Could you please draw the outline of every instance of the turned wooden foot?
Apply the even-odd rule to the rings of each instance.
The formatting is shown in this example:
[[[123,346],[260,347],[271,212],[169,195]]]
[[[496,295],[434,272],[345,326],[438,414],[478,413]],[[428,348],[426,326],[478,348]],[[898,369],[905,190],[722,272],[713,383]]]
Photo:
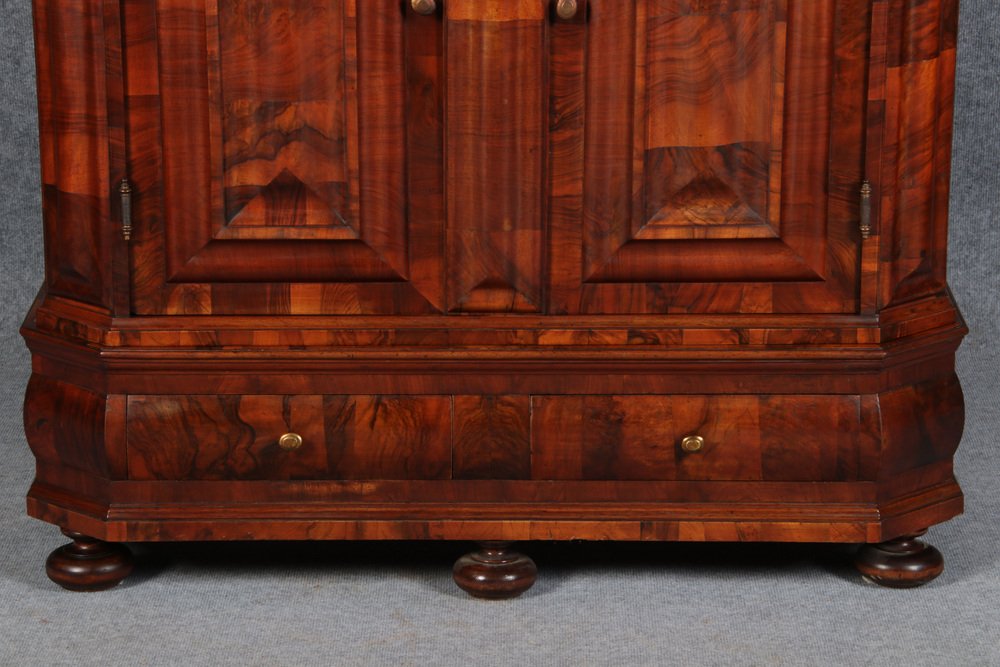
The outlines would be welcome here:
[[[128,548],[120,544],[104,542],[72,531],[62,530],[63,534],[72,539],[72,543],[60,547],[51,553],[46,562],[46,571],[49,578],[64,588],[74,591],[100,591],[114,587],[130,574],[133,568],[133,561],[131,553]]]
[[[855,557],[855,565],[866,580],[882,586],[894,588],[911,588],[925,584],[940,575],[944,567],[943,557],[937,549],[916,538],[927,532],[922,531],[913,535],[906,536],[878,544],[863,545]]]
[[[453,570],[454,580],[459,587],[474,597],[489,599],[504,599],[516,597],[527,590],[535,583],[537,572],[536,565],[530,558],[512,550],[510,543],[498,542],[481,542],[479,551],[473,552],[462,557],[455,563]]]

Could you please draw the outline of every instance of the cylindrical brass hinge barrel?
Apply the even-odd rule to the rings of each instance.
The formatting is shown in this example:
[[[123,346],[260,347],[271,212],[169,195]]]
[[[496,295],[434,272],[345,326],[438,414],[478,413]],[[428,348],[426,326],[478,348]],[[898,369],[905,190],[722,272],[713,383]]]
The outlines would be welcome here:
[[[872,195],[873,191],[870,181],[866,180],[862,184],[860,196],[860,230],[862,239],[869,239],[872,233],[871,218]]]
[[[132,226],[132,189],[131,185],[127,179],[123,179],[120,184],[119,188],[119,192],[121,200],[121,212],[122,234],[123,239],[127,241],[131,239],[133,227]]]

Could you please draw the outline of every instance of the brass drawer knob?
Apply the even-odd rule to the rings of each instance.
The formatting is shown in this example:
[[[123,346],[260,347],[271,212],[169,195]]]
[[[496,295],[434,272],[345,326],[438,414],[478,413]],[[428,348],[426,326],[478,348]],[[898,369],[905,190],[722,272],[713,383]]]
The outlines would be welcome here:
[[[303,444],[303,439],[298,433],[286,433],[280,437],[278,444],[283,450],[292,451],[299,449]]]
[[[417,13],[421,15],[430,15],[436,12],[436,0],[411,0],[411,8]]]
[[[697,435],[685,437],[681,442],[681,447],[683,451],[690,453],[698,452],[702,450],[705,442],[704,438]]]

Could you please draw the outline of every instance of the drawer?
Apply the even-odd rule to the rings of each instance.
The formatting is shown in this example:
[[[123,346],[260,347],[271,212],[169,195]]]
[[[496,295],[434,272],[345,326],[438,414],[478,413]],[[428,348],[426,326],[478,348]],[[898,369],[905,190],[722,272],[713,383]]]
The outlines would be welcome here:
[[[446,396],[397,397],[393,396],[362,396],[199,395],[193,396],[129,396],[127,404],[126,441],[129,478],[135,480],[447,479],[451,473],[451,398]],[[289,432],[301,436],[301,445],[291,450],[281,446],[281,437]]]
[[[878,442],[863,429],[859,395],[773,396],[716,395],[708,396],[491,396],[205,395],[201,396],[129,396],[127,404],[126,441],[129,478],[135,480],[425,480],[752,481],[852,481],[869,478],[878,460]],[[281,446],[282,436],[291,432],[301,437],[301,445],[290,450]]]
[[[860,434],[860,397],[852,395],[781,396],[535,396],[532,404],[532,475],[534,479],[571,480],[692,480],[847,481],[856,480],[877,462],[877,442]]]

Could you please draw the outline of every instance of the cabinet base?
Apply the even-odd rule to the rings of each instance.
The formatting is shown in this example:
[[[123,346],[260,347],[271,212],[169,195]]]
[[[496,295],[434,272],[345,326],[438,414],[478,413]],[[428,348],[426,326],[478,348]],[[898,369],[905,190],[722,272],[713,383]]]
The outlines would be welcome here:
[[[624,323],[616,321],[438,318],[383,323],[387,331],[366,342],[355,337],[365,321],[297,320],[295,337],[271,336],[290,322],[266,318],[156,321],[145,318],[103,319],[56,303],[33,310],[25,329],[35,369],[25,399],[25,432],[37,463],[27,513],[71,531],[74,542],[52,556],[50,577],[70,589],[93,590],[117,584],[131,568],[128,556],[107,543],[231,540],[452,540],[486,544],[456,564],[457,582],[476,596],[505,598],[527,589],[536,575],[530,559],[510,554],[509,543],[529,541],[790,542],[864,544],[857,565],[868,578],[886,585],[917,585],[941,573],[941,555],[909,537],[962,513],[963,501],[951,464],[963,431],[963,396],[954,369],[954,351],[964,331],[949,296],[875,317],[658,317]],[[191,332],[212,332],[209,346]]]

